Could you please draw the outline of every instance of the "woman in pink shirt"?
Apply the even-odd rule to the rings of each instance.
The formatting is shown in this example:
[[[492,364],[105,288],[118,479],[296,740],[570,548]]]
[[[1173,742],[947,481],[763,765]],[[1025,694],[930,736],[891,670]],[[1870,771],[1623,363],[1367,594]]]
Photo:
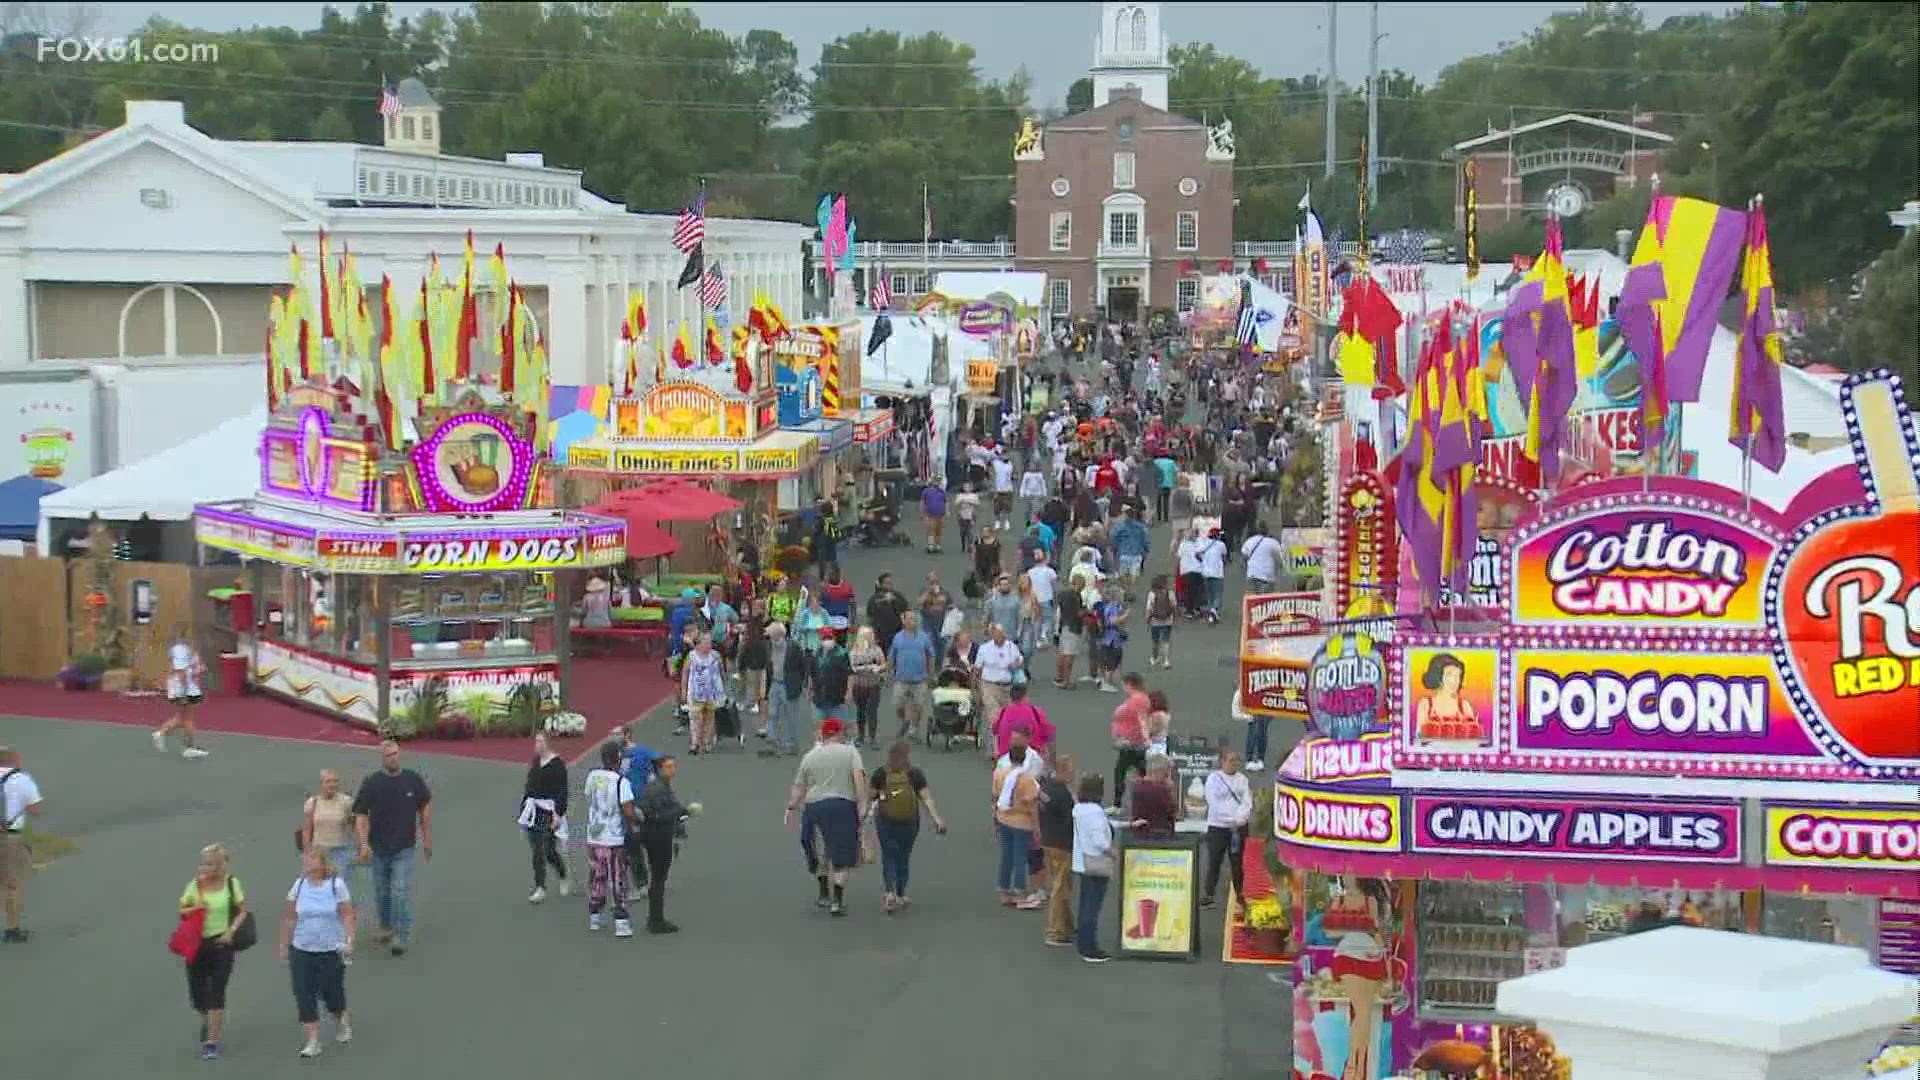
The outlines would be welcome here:
[[[1128,672],[1122,680],[1126,696],[1113,712],[1110,729],[1116,751],[1116,761],[1114,769],[1115,807],[1122,806],[1128,777],[1136,771],[1144,771],[1150,738],[1149,723],[1152,707],[1142,676],[1136,672]]]
[[[1011,703],[1000,712],[993,725],[993,733],[996,740],[996,756],[1006,756],[1015,731],[1027,732],[1030,747],[1043,758],[1050,757],[1055,737],[1055,727],[1047,718],[1044,711],[1028,699],[1028,687],[1024,682],[1010,687]]]

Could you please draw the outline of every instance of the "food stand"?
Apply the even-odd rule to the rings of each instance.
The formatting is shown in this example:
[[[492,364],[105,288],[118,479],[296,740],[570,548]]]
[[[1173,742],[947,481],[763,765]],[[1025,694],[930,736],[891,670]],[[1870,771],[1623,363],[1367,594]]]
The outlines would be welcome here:
[[[1920,480],[1913,471],[1920,445],[1891,378],[1850,381],[1841,399],[1857,441],[1858,476],[1831,475],[1783,514],[1718,485],[1672,477],[1603,480],[1574,490],[1520,520],[1505,550],[1497,616],[1487,626],[1396,634],[1384,662],[1387,690],[1373,722],[1344,728],[1314,708],[1314,729],[1275,776],[1275,832],[1284,862],[1301,876],[1295,1009],[1314,1038],[1296,1042],[1296,1070],[1379,1077],[1469,1060],[1495,1079],[1559,1076],[1548,1040],[1493,1011],[1500,981],[1561,964],[1568,948],[1672,922],[1854,945],[1891,971],[1920,971],[1920,812],[1912,793],[1920,768],[1920,672],[1915,666],[1914,582],[1920,579]]]
[[[382,731],[425,735],[449,715],[463,714],[477,727],[515,702],[538,717],[566,704],[569,619],[557,575],[625,562],[625,522],[554,508],[537,407],[546,399],[544,352],[510,284],[496,313],[470,288],[429,281],[419,292],[437,304],[447,292],[475,326],[499,321],[478,340],[509,343],[506,356],[468,347],[437,375],[428,349],[412,352],[399,341],[432,341],[424,311],[412,327],[401,328],[390,284],[382,301],[388,323],[376,365],[371,326],[340,309],[327,322],[337,333],[314,336],[302,309],[315,300],[298,276],[288,300],[275,299],[268,369],[270,414],[259,443],[260,485],[255,498],[197,507],[194,529],[202,548],[241,557],[248,590],[234,620],[249,687]],[[336,275],[326,263],[323,240],[318,308],[359,288],[347,261]]]

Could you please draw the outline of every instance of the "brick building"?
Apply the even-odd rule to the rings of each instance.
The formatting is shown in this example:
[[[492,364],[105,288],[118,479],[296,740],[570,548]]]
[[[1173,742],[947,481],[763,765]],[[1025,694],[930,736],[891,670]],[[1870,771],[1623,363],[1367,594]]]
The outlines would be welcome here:
[[[1464,228],[1465,163],[1474,162],[1480,227],[1485,230],[1527,215],[1541,216],[1550,211],[1562,218],[1573,218],[1619,191],[1652,181],[1674,137],[1647,127],[1569,113],[1505,130],[1490,130],[1487,134],[1455,144],[1451,153],[1461,164],[1456,190],[1455,228]]]
[[[1158,3],[1104,3],[1093,68],[1094,107],[1045,125],[1036,139],[1015,146],[1015,266],[1048,273],[1048,311],[1055,319],[1105,309],[1112,318],[1143,320],[1153,308],[1186,309],[1197,298],[1201,273],[1233,257],[1233,149],[1230,123],[1215,129],[1166,111],[1168,67],[1160,34]]]

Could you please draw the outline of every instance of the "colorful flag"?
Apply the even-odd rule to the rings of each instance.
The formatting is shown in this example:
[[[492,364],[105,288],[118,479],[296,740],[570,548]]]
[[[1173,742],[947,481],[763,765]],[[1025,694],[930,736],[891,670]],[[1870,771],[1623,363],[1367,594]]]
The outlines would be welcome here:
[[[683,321],[679,327],[672,348],[672,358],[676,366],[684,370],[692,367],[694,363],[694,348],[686,325]]]
[[[1470,156],[1465,163],[1465,189],[1463,198],[1464,212],[1464,260],[1466,268],[1466,281],[1471,282],[1477,279],[1481,264],[1478,236],[1477,219],[1478,201],[1476,160]]]
[[[842,272],[851,273],[855,267],[855,238],[857,234],[857,222],[850,219],[847,223],[839,258],[839,268]]]
[[[745,326],[734,327],[733,338],[732,359],[734,367],[734,382],[736,390],[743,395],[751,393],[753,386],[753,378],[749,355],[752,336]]]
[[[724,340],[716,322],[709,316],[705,321],[704,348],[707,361],[710,365],[720,365],[728,359]]]
[[[1748,213],[1746,250],[1742,278],[1744,301],[1737,357],[1733,375],[1729,440],[1764,468],[1777,473],[1785,462],[1787,441],[1780,373],[1783,353],[1776,326],[1770,246],[1763,206],[1756,200]]]
[[[891,310],[893,303],[893,296],[888,273],[883,265],[875,273],[874,283],[870,291],[870,308],[879,312],[886,312]]]
[[[1636,248],[1632,264],[1658,263],[1662,268],[1665,289],[1658,302],[1671,400],[1681,402],[1698,401],[1708,353],[1720,305],[1727,295],[1740,261],[1746,226],[1746,214],[1698,199],[1656,196]]]
[[[870,357],[883,346],[892,334],[891,319],[886,310],[882,309],[874,322],[871,334],[866,345],[865,355]]]
[[[330,262],[326,230],[321,228],[318,237],[318,260],[320,275],[320,287],[318,307],[320,336],[324,340],[332,340],[335,336],[334,316],[337,288],[333,279],[334,272]]]
[[[1665,368],[1665,342],[1658,303],[1665,295],[1664,275],[1658,261],[1633,266],[1627,273],[1616,310],[1620,333],[1629,351],[1633,353],[1639,366],[1641,406],[1643,424],[1642,441],[1643,468],[1649,473],[1662,445],[1670,407]]]
[[[399,113],[403,107],[392,83],[383,80],[377,110],[378,115],[383,118],[391,117]]]
[[[688,258],[678,279],[676,287],[683,289],[693,285],[702,279],[704,268],[704,248],[696,245],[688,254]]]
[[[683,253],[690,255],[703,244],[705,233],[705,194],[704,189],[697,193],[693,203],[682,210],[677,220],[672,239],[673,246]]]

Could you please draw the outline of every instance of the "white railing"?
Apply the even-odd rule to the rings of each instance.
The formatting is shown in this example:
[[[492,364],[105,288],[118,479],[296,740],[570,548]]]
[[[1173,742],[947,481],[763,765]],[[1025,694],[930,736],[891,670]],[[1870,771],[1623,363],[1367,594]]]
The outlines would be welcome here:
[[[961,241],[940,241],[923,244],[908,242],[873,242],[855,242],[855,257],[857,261],[892,260],[925,260],[935,262],[963,259],[990,259],[1007,260],[1014,257],[1014,245],[1008,241],[979,242]]]

